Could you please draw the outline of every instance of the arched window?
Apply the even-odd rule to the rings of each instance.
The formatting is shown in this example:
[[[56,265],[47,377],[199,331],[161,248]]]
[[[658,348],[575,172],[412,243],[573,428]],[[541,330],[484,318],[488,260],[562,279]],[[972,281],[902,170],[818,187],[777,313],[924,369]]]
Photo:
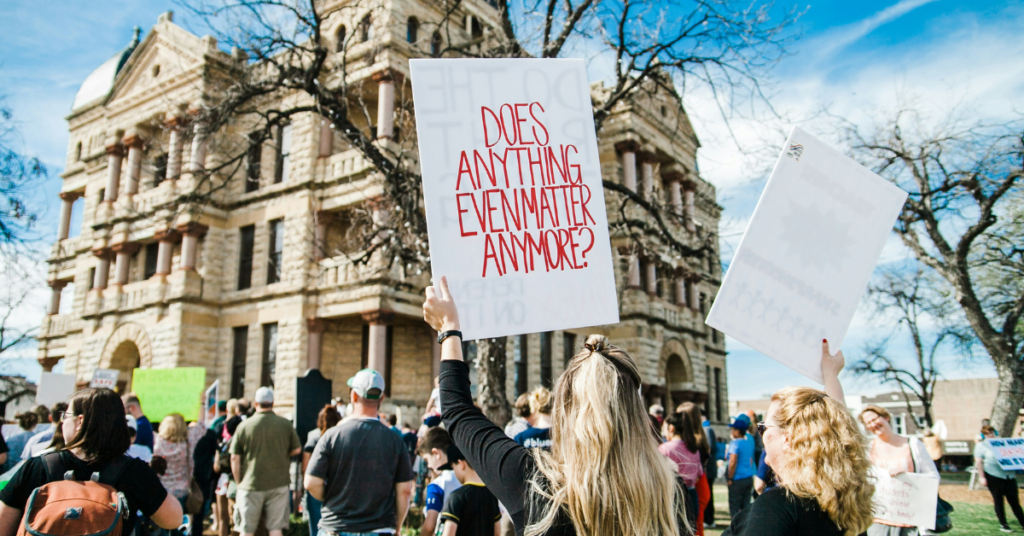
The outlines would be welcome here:
[[[476,17],[471,17],[471,21],[470,25],[471,31],[471,38],[474,42],[483,39],[483,30],[479,21]]]
[[[359,23],[359,32],[360,42],[366,42],[373,38],[372,31],[372,22],[371,17],[368,13]]]
[[[76,144],[75,159],[77,161],[81,161],[82,155],[82,142],[80,141]]]
[[[418,39],[418,35],[419,23],[417,17],[409,17],[407,23],[407,41],[410,43],[415,43]]]
[[[431,38],[430,51],[431,49],[431,56],[436,57],[440,57],[442,48],[442,38],[439,32],[435,31]]]
[[[336,33],[336,37],[335,52],[342,52],[345,46],[346,30],[345,25],[341,25]]]

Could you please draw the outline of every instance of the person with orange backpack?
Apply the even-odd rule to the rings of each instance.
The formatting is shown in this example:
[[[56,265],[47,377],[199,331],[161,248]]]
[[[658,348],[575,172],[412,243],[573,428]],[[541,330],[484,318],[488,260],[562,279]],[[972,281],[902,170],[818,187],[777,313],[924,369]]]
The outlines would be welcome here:
[[[111,536],[127,536],[132,534],[137,523],[136,512],[141,512],[162,528],[174,529],[180,526],[183,518],[180,502],[165,490],[156,474],[145,462],[125,455],[130,443],[124,408],[119,397],[110,389],[85,389],[72,395],[68,409],[57,423],[67,440],[66,449],[29,459],[0,492],[0,536],[31,534],[35,536],[74,536],[101,533]]]

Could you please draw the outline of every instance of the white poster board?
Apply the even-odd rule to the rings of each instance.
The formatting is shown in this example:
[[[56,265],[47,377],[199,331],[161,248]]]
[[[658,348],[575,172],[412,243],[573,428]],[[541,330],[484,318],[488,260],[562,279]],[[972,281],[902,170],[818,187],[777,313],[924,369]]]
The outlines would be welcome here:
[[[36,404],[43,405],[49,407],[58,402],[66,402],[67,398],[75,392],[76,376],[72,374],[62,374],[42,372],[36,394]]]
[[[876,518],[902,524],[934,529],[935,525],[939,479],[913,473],[902,473],[892,478],[885,470],[874,468],[875,481],[874,505]]]
[[[115,389],[119,377],[120,371],[111,369],[95,369],[92,376],[89,386],[91,388],[100,388]]]
[[[552,59],[412,59],[410,63],[433,278],[446,277],[460,312],[461,328],[467,340],[617,323],[619,319],[613,265],[592,107],[584,60]]]
[[[871,276],[874,267],[907,196],[905,192],[796,126],[786,143],[756,207],[705,323],[822,384],[820,365],[822,339],[828,339],[833,352],[841,348],[850,323]]]
[[[1024,438],[991,438],[986,440],[997,458],[1001,468],[1006,471],[1017,470],[1024,470]]]

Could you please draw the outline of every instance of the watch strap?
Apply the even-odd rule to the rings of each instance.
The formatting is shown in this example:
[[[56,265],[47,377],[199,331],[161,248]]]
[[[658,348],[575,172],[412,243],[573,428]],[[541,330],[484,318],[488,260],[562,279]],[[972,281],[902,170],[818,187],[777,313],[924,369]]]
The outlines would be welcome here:
[[[445,339],[454,336],[458,336],[461,340],[463,337],[462,332],[458,330],[448,330],[450,331],[441,332],[438,337],[438,344],[443,343]]]

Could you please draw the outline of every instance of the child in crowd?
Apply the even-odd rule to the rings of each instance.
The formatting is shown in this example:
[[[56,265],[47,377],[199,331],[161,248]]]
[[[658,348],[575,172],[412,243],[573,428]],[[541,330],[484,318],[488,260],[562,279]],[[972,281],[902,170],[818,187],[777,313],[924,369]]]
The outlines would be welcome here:
[[[445,429],[438,427],[429,429],[417,446],[416,453],[422,457],[431,471],[439,473],[426,488],[426,492],[424,521],[420,532],[421,536],[434,536],[438,526],[437,522],[445,503],[445,498],[461,486],[449,462],[447,451],[452,442],[448,433]]]
[[[444,522],[442,536],[500,536],[501,532],[500,524],[501,514],[497,499],[485,485],[457,447],[453,444],[447,448],[447,459],[462,486],[451,493],[446,501],[441,515]]]

